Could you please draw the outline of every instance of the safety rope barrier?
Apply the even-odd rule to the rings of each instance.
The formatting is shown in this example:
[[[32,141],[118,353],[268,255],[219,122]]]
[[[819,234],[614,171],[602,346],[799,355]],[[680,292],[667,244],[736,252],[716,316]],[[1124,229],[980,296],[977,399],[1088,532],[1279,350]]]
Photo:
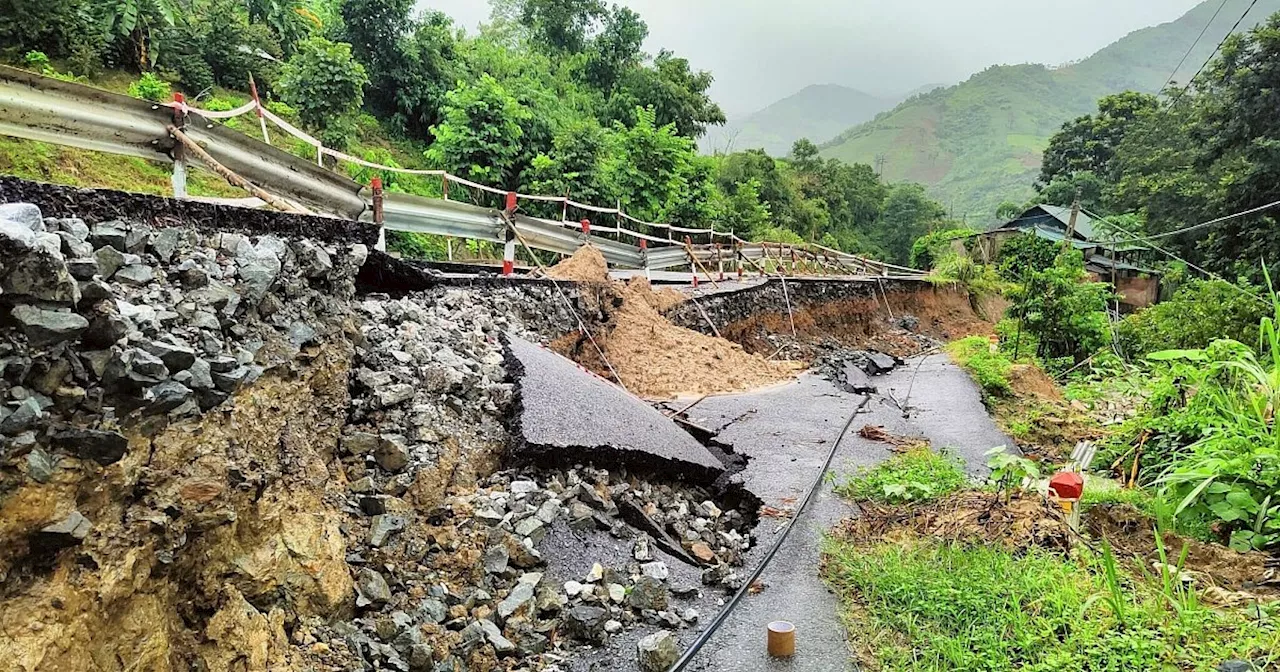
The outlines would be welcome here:
[[[413,169],[387,165],[363,159],[325,146],[322,141],[298,128],[270,110],[256,98],[239,107],[226,111],[213,111],[198,109],[183,101],[159,104],[212,120],[224,120],[252,113],[315,149],[317,162],[321,163],[326,155],[337,161],[348,163],[379,171],[409,175],[439,177],[444,181],[445,194],[450,183],[499,196],[506,196],[512,192],[480,183],[437,169]],[[669,223],[651,222],[632,216],[618,207],[605,207],[579,202],[567,196],[551,196],[514,192],[519,200],[561,204],[565,209],[572,208],[601,215],[614,215],[623,220],[652,229],[660,229],[668,232],[668,239],[623,227],[620,223],[612,229],[620,237],[625,235],[633,239],[679,246],[678,242],[671,238],[674,234],[705,236],[713,243],[717,238],[748,245],[757,244],[737,236],[734,232],[684,227]],[[875,269],[884,275],[893,272],[918,275],[920,270],[880,262],[849,254],[814,243],[806,243],[799,246],[786,245],[793,253],[798,247],[804,254],[811,255],[821,267],[823,256],[833,260],[838,268],[864,272]],[[572,222],[539,219],[543,221],[572,227]],[[779,244],[779,254],[784,245]]]

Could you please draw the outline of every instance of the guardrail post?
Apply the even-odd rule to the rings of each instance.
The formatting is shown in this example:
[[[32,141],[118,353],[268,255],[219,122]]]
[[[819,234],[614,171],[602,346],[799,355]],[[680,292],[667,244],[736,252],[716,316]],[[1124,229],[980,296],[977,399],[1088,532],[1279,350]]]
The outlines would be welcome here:
[[[506,234],[506,240],[504,246],[504,252],[502,272],[504,276],[513,275],[516,246],[516,233],[514,227],[514,215],[518,205],[517,201],[518,197],[516,192],[507,192],[505,206],[506,220],[509,224]]]
[[[175,198],[183,198],[187,197],[186,176],[185,146],[180,142],[176,142],[173,151],[173,165],[171,177],[172,192]],[[185,130],[186,125],[187,109],[184,94],[176,92],[173,95],[173,106],[172,110],[174,127],[180,130]]]
[[[252,73],[249,76],[249,81],[251,96],[255,104],[255,112],[260,124],[263,139],[266,144],[270,144],[270,140],[265,117],[262,111],[262,106],[257,88]]]
[[[386,250],[386,234],[384,224],[384,209],[383,186],[381,176],[374,176],[371,181],[371,185],[374,223],[378,226],[379,234],[377,243],[374,248],[385,253]]]
[[[725,280],[724,265],[722,255],[721,246],[719,243],[715,243],[715,250],[718,273],[718,278],[721,282]]]
[[[649,262],[647,248],[647,240],[643,238],[639,239],[639,244],[642,268],[645,274],[646,280],[651,279],[650,274]]]

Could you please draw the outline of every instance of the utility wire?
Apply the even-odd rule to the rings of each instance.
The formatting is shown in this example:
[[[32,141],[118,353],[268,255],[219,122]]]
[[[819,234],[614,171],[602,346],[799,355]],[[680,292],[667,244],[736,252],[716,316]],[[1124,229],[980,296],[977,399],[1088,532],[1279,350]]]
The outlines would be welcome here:
[[[1240,292],[1261,302],[1269,304],[1269,301],[1241,287],[1235,283],[1226,280],[1220,276],[1172,253],[1152,243],[1147,242],[1148,246],[1172,259],[1179,261],[1210,278],[1224,282]],[[1097,215],[1082,208],[1085,213],[1096,220],[1105,222],[1115,230],[1125,235],[1135,242],[1145,242],[1142,237],[1122,227],[1108,218]]]
[[[1225,7],[1229,0],[1223,0],[1217,9],[1201,31],[1195,41],[1190,45],[1182,58],[1167,79],[1162,89],[1166,88],[1173,82],[1175,77],[1200,41]]]
[[[1256,5],[1258,0],[1252,0],[1249,6],[1218,44],[1210,55],[1193,76],[1189,80],[1169,106],[1170,109],[1178,103],[1191,87],[1195,81],[1218,53],[1227,40],[1234,34],[1244,20]]]
[[[1202,229],[1237,218],[1253,214],[1273,208],[1280,205],[1280,201],[1274,201],[1274,202],[1248,210],[1172,231],[1141,237],[1143,241],[1151,241],[1171,237],[1193,231]]]

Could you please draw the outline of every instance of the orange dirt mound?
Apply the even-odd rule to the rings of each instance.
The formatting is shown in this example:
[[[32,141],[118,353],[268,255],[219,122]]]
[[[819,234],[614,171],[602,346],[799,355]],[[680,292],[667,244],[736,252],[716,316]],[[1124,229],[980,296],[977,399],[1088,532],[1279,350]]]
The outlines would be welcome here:
[[[642,300],[658,312],[664,312],[668,309],[685,301],[686,297],[678,291],[669,287],[664,287],[655,291],[647,279],[637,276],[628,281],[624,293],[626,300],[637,299]]]
[[[625,284],[609,280],[605,261],[596,248],[585,246],[572,256],[549,270],[550,277],[596,285],[595,293],[584,293],[584,302],[608,314],[605,323],[593,336],[609,361],[604,362],[582,334],[570,334],[552,343],[554,349],[605,377],[611,377],[614,372],[628,390],[640,396],[652,398],[670,398],[685,394],[705,394],[741,391],[791,379],[804,365],[797,362],[768,361],[725,339],[712,337],[671,324],[660,312],[684,300],[683,294],[669,288],[654,291],[647,280],[638,277]]]
[[[645,301],[628,299],[614,315],[616,324],[605,339],[607,356],[629,390],[641,396],[653,398],[668,398],[686,394],[705,394],[746,390],[790,379],[803,368],[803,363],[767,361],[762,357],[748,353],[738,344],[673,325]]]
[[[1010,385],[1016,395],[1020,397],[1035,397],[1041,399],[1055,401],[1062,401],[1063,397],[1059,388],[1054,382],[1042,369],[1037,366],[1022,364],[1016,364],[1010,367],[1008,375]]]
[[[578,282],[606,283],[610,281],[607,264],[600,251],[594,245],[583,245],[573,255],[548,269],[548,275],[554,279]]]

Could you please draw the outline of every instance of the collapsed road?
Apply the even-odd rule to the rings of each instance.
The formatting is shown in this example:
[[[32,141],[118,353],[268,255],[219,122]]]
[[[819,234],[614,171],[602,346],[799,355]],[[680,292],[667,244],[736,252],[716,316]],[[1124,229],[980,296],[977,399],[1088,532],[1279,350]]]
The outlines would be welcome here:
[[[783,340],[841,364],[840,344],[770,328],[791,318],[813,330],[842,310],[860,333],[911,347],[928,339],[900,326],[905,306],[918,306],[919,331],[947,329],[946,315],[968,305],[928,285],[897,284],[874,300],[866,285],[815,286],[783,298],[763,283],[744,311],[729,299],[708,299],[710,314],[749,348],[683,328],[705,328],[679,304],[635,281],[623,289],[598,281],[520,280],[444,278],[367,249],[372,227],[260,212],[243,219],[231,208],[61,187],[41,205],[0,205],[0,608],[0,658],[14,669],[428,670],[665,669],[705,630],[758,565],[856,410],[894,432],[923,434],[971,459],[1001,442],[965,375],[936,356],[892,368],[892,357],[849,355],[888,375],[831,381],[751,354]],[[791,595],[803,595],[801,665],[842,642],[831,602],[821,603],[814,548],[817,531],[844,511],[825,487],[764,576],[765,591],[746,597],[695,663],[702,669],[755,669],[763,664],[760,617],[787,613]],[[586,369],[606,373],[600,362],[580,355],[584,329],[636,380],[655,389],[678,389],[686,376],[705,391],[725,388],[687,411],[684,425]],[[836,473],[883,458],[888,452],[853,436],[836,451]],[[627,362],[622,349],[659,334],[674,350]],[[728,381],[775,381],[767,390],[734,392]]]

